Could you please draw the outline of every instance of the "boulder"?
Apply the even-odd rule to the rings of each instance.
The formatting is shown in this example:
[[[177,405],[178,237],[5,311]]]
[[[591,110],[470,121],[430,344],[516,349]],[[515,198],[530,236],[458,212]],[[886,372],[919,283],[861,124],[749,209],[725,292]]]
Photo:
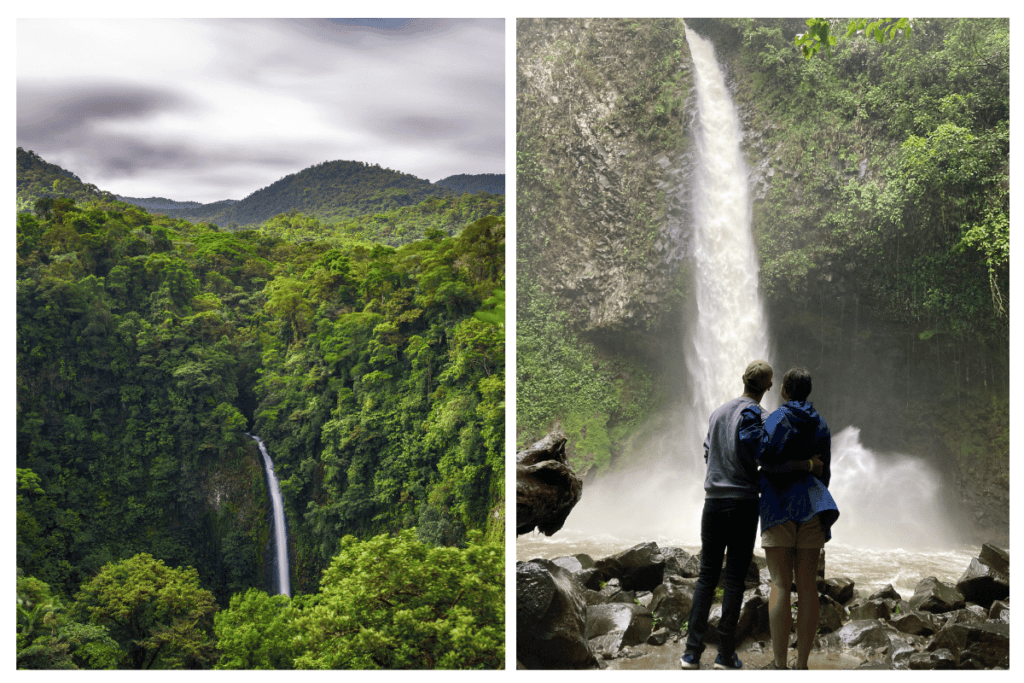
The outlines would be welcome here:
[[[913,635],[926,636],[931,635],[940,629],[941,625],[936,617],[929,612],[917,611],[910,611],[908,612],[902,612],[890,618],[889,624],[901,632]]]
[[[650,608],[659,627],[665,627],[673,631],[679,631],[682,625],[688,621],[693,599],[694,587],[674,575],[666,577],[666,581],[654,590]]]
[[[957,658],[959,668],[974,669],[1009,668],[1009,625],[1001,622],[986,622],[981,624],[968,624],[958,623],[948,625],[936,634],[926,648],[929,653],[948,648]]]
[[[595,561],[595,568],[609,580],[617,577],[625,590],[653,590],[663,583],[664,578],[665,560],[656,543],[650,542],[640,544],[615,555]]]
[[[586,635],[589,640],[615,633],[620,633],[617,639],[621,646],[638,645],[644,643],[652,633],[653,617],[651,611],[639,605],[620,603],[610,603],[603,605],[598,605],[588,609],[586,624]]]
[[[551,561],[566,569],[572,573],[578,575],[583,571],[594,567],[594,560],[584,553],[575,555],[555,558]]]
[[[912,609],[926,611],[934,613],[943,613],[963,608],[966,604],[963,595],[955,588],[933,577],[927,577],[919,582],[915,588],[914,594],[909,601]]]
[[[819,617],[818,624],[819,632],[823,634],[831,633],[840,629],[849,616],[843,606],[825,594],[819,597]]]
[[[902,599],[900,595],[891,584],[887,584],[885,587],[877,591],[869,596],[868,600],[892,600],[898,602]]]
[[[911,670],[944,670],[955,669],[957,665],[957,661],[955,656],[949,649],[941,649],[934,652],[918,652],[910,656],[907,667]]]
[[[516,569],[517,628],[516,651],[517,661],[531,669],[572,669],[595,668],[597,664],[586,639],[587,609],[582,589],[568,571],[547,560],[533,560],[528,562],[517,562]]]
[[[758,588],[753,588],[745,591],[739,617],[737,623],[737,640],[741,640],[749,635],[756,637],[770,634],[768,606],[768,601],[760,592]]]
[[[999,621],[1009,624],[1009,606],[1008,602],[1002,601],[994,601],[989,610],[988,616],[988,620]]]
[[[685,569],[692,556],[686,550],[676,547],[662,547],[661,552],[665,559],[665,575],[675,575],[686,576]]]
[[[852,620],[836,631],[825,636],[821,640],[825,649],[833,649],[859,647],[865,649],[881,649],[890,647],[892,639],[896,637],[901,637],[898,631],[874,619],[866,620]]]
[[[561,529],[570,512],[582,495],[582,480],[570,469],[565,452],[566,436],[560,432],[553,432],[531,446],[517,453],[516,474],[516,534],[520,535],[536,529],[549,536]]]
[[[651,633],[647,640],[647,644],[659,646],[666,643],[671,633],[669,629],[665,627],[661,627]]]
[[[884,599],[872,599],[858,599],[849,605],[849,617],[853,620],[876,619],[888,620],[892,614],[896,605],[896,601]]]
[[[984,543],[978,558],[981,563],[987,565],[995,571],[1005,575],[1009,575],[1009,555],[1007,551],[988,543]]]
[[[855,590],[855,584],[853,580],[847,577],[834,577],[819,582],[818,589],[820,593],[826,595],[840,604],[844,605],[854,598]]]
[[[1003,600],[1009,596],[1009,576],[984,563],[978,558],[974,558],[956,584],[956,589],[964,596],[965,600],[977,603],[987,608],[996,600]]]

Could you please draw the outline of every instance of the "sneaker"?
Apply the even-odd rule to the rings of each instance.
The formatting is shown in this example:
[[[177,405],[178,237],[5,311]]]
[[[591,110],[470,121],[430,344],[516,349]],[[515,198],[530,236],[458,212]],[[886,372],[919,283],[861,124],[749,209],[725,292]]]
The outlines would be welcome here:
[[[699,669],[699,656],[692,653],[684,653],[680,659],[680,665],[682,669]]]
[[[714,669],[741,669],[743,664],[735,652],[729,657],[724,657],[720,652],[714,661]]]

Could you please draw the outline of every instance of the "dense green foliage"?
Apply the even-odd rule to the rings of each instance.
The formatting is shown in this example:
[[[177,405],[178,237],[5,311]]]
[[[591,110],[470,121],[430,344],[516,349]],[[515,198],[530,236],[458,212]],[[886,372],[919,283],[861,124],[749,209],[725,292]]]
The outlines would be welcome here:
[[[312,594],[345,535],[369,536],[415,528],[430,543],[464,545],[468,530],[477,529],[499,544],[503,538],[504,329],[474,317],[504,284],[504,220],[491,215],[457,227],[455,238],[428,227],[428,238],[395,247],[354,240],[350,235],[276,235],[273,227],[232,233],[159,215],[115,201],[79,204],[59,196],[43,212],[17,214],[17,365],[18,569],[65,598],[113,563],[144,553],[169,567],[194,567],[200,584],[224,607],[233,594],[267,585],[268,509],[261,459],[245,429],[261,435],[274,461],[286,503],[296,591]],[[156,666],[208,665],[200,660],[157,660]]]
[[[216,616],[216,633],[222,653],[217,669],[450,669],[503,668],[504,661],[503,544],[481,542],[478,534],[464,549],[432,546],[416,540],[411,530],[392,536],[380,535],[362,542],[346,535],[329,567],[325,570],[318,593],[293,599],[254,590],[233,597],[230,606]]]
[[[504,216],[504,195],[481,193],[446,197],[431,197],[413,206],[401,207],[379,213],[367,214],[328,222],[296,211],[279,214],[261,224],[261,232],[295,242],[320,241],[335,245],[358,240],[389,245],[397,247],[426,237],[439,231],[446,235],[454,235],[466,225],[488,216]]]
[[[519,286],[517,298],[517,443],[520,449],[539,439],[557,423],[567,437],[566,452],[576,471],[582,474],[595,466],[599,472],[611,464],[613,449],[620,447],[624,438],[638,427],[641,419],[654,404],[653,377],[640,364],[602,356],[597,349],[572,330],[568,316],[556,310],[552,297],[542,292],[536,283],[524,283]]]
[[[447,188],[457,195],[464,194],[473,194],[484,192],[491,194],[505,194],[505,178],[504,174],[487,173],[489,174],[461,174],[450,176],[435,182],[435,185]]]
[[[78,201],[95,201],[110,202],[115,199],[110,193],[99,190],[95,185],[85,183],[76,175],[58,166],[45,161],[34,152],[17,147],[17,208],[18,212],[35,210],[43,214],[52,207],[52,200],[61,197],[69,198]],[[39,207],[35,206],[39,200],[43,200]]]
[[[1005,20],[915,20],[913,33],[887,44],[841,36],[828,57],[804,61],[792,46],[787,23],[735,21],[742,40],[738,55],[744,71],[738,98],[758,104],[760,116],[775,123],[764,144],[779,149],[773,160],[784,169],[799,169],[800,177],[775,181],[765,201],[754,207],[764,283],[769,299],[806,300],[819,282],[843,277],[863,298],[875,301],[897,319],[917,326],[924,335],[939,332],[989,342],[1005,341],[1008,288],[1008,156],[1009,152],[1008,25]]]

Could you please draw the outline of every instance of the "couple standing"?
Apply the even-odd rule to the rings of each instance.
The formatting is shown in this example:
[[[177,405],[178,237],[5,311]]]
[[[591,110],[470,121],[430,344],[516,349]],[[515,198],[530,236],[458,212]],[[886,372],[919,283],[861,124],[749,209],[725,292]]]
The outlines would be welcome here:
[[[795,570],[798,599],[796,668],[805,670],[818,623],[819,607],[816,578],[819,555],[840,512],[827,488],[830,478],[830,433],[826,423],[807,400],[811,390],[811,375],[803,368],[792,368],[783,379],[781,393],[784,404],[763,421],[760,400],[772,385],[773,371],[768,363],[759,359],[749,364],[743,376],[744,394],[724,404],[712,414],[703,448],[707,469],[705,484],[706,497],[701,520],[702,560],[691,611],[686,649],[680,660],[683,669],[697,669],[704,649],[710,609],[727,548],[722,613],[718,628],[721,640],[714,668],[738,669],[743,666],[736,653],[736,628],[759,519],[763,546],[771,579],[769,614],[774,660],[769,668],[787,669],[786,658],[792,624],[790,592]]]

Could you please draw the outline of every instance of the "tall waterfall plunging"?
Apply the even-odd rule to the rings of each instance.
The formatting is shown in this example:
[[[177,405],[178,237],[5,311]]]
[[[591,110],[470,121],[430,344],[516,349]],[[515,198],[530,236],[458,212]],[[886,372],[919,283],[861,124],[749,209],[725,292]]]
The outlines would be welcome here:
[[[272,461],[268,454],[264,444],[260,438],[249,434],[257,442],[263,457],[272,504],[275,538],[277,577],[277,583],[278,593],[290,596],[290,573],[287,542],[287,532],[282,497]]]
[[[645,541],[697,550],[700,546],[700,515],[704,500],[702,444],[713,409],[742,392],[742,373],[747,363],[760,357],[773,363],[765,309],[759,293],[757,260],[752,234],[752,207],[747,169],[741,148],[742,129],[711,44],[687,28],[686,33],[693,61],[698,108],[693,126],[697,157],[691,192],[694,222],[692,252],[696,314],[685,326],[690,336],[681,342],[691,386],[689,398],[680,399],[672,411],[658,416],[642,431],[648,435],[630,442],[625,460],[635,465],[585,483],[583,495],[562,530],[549,539],[535,532],[517,539],[518,558],[556,557],[581,551],[600,558]],[[955,581],[971,551],[956,548],[956,536],[946,516],[937,476],[923,460],[895,453],[882,459],[860,444],[858,428],[843,425],[841,416],[825,415],[833,431],[831,489],[842,511],[828,547],[830,572],[855,577],[860,585],[883,587],[887,582],[912,594],[915,581],[929,575]],[[763,398],[762,406],[770,411],[777,406],[779,385],[786,368],[776,367],[775,387]]]
[[[687,28],[686,35],[694,65],[698,110],[696,130],[697,161],[692,192],[694,227],[693,245],[694,283],[698,315],[692,326],[692,347],[687,349],[687,366],[694,389],[693,411],[688,421],[699,433],[710,415],[718,406],[736,396],[738,381],[749,361],[769,358],[767,322],[759,292],[758,267],[751,227],[752,208],[748,183],[748,171],[741,151],[742,129],[711,43]]]

